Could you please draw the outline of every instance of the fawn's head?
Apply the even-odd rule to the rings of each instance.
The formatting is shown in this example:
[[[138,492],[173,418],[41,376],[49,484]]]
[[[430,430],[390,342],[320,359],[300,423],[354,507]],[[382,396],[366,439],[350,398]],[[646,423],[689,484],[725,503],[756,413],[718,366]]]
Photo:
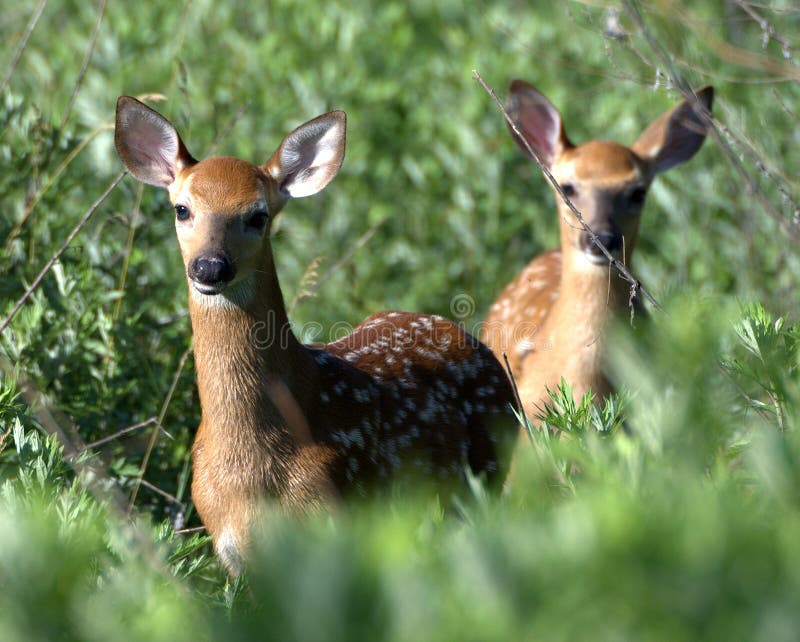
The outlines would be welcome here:
[[[258,272],[271,265],[269,231],[272,220],[290,198],[312,195],[326,186],[338,172],[344,159],[346,119],[344,111],[333,111],[311,120],[288,134],[266,163],[260,166],[231,157],[213,157],[198,161],[191,156],[172,124],[156,112],[134,98],[123,96],[117,102],[115,144],[121,160],[133,176],[145,183],[166,188],[175,211],[175,224],[188,280],[195,301],[213,305],[224,295],[236,301],[251,295]]]
[[[592,141],[576,146],[571,143],[565,131],[560,114],[547,98],[526,82],[514,79],[511,84],[508,111],[512,120],[539,159],[551,172],[563,191],[612,255],[624,261],[629,260],[635,243],[641,212],[648,189],[655,175],[689,159],[699,150],[706,136],[707,126],[703,111],[710,111],[713,97],[713,87],[705,87],[696,93],[696,101],[683,101],[651,123],[631,147],[604,141]],[[607,266],[607,259],[588,234],[582,230],[560,195],[556,194],[560,218],[562,251],[579,259],[579,264],[589,269],[593,266]],[[525,153],[530,154],[524,144],[512,130],[512,136]]]

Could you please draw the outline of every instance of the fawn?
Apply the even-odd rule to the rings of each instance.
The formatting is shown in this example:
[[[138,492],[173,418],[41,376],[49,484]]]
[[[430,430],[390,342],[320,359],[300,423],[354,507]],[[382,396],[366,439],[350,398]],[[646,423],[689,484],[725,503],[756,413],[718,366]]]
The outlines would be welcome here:
[[[589,390],[602,397],[612,391],[605,368],[606,326],[614,314],[625,310],[629,302],[629,283],[611,274],[610,263],[586,231],[582,229],[562,198],[556,193],[560,223],[561,247],[538,256],[503,290],[491,308],[483,327],[482,338],[500,359],[506,353],[526,411],[531,415],[549,400],[546,389],[554,390],[562,377],[573,386],[573,394],[578,399]],[[707,86],[696,93],[696,100],[685,100],[651,123],[631,147],[604,141],[592,141],[576,146],[569,141],[558,111],[545,96],[523,80],[511,81],[508,115],[541,162],[550,172],[598,238],[614,257],[629,266],[635,244],[641,212],[648,189],[655,175],[689,159],[700,149],[707,132],[706,119],[712,105],[713,88]],[[509,126],[516,143],[529,155],[524,144]]]
[[[202,416],[193,447],[192,499],[221,559],[232,575],[239,572],[247,546],[249,529],[265,499],[299,512],[336,504],[340,498],[361,494],[403,475],[416,475],[446,491],[465,479],[466,465],[496,488],[502,485],[517,429],[512,410],[513,392],[505,372],[488,348],[443,317],[399,312],[380,312],[369,317],[350,334],[327,345],[304,346],[291,331],[275,269],[270,240],[270,223],[290,198],[316,194],[335,177],[344,159],[346,118],[343,111],[330,111],[289,132],[266,163],[260,166],[228,156],[195,161],[169,121],[134,98],[122,96],[117,102],[115,144],[123,164],[138,181],[167,188],[175,213],[175,226],[187,276],[197,378]]]

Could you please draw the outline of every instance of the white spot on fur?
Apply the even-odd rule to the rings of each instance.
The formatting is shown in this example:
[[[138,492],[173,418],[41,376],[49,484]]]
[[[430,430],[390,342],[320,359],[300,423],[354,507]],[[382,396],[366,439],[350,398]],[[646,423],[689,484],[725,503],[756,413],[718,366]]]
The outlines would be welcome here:
[[[370,395],[368,391],[364,389],[353,389],[352,392],[354,397],[357,402],[362,403],[369,403],[371,399]]]
[[[347,449],[354,445],[358,446],[359,448],[363,450],[365,446],[364,438],[360,430],[356,428],[348,432],[338,431],[332,433],[331,437],[333,441],[342,444]]]

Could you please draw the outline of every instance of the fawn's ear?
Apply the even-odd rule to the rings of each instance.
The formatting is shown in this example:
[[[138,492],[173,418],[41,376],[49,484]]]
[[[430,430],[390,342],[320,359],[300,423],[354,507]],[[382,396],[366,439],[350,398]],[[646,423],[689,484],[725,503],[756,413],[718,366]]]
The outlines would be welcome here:
[[[172,124],[159,114],[134,98],[122,95],[117,101],[115,135],[115,145],[121,160],[130,173],[140,181],[154,186],[167,187],[172,184],[180,170],[196,162],[188,152]]]
[[[665,171],[691,158],[700,148],[705,140],[708,128],[706,114],[710,114],[713,101],[713,87],[707,86],[695,92],[696,100],[684,100],[650,124],[631,148],[637,155],[651,163],[654,174]]]
[[[546,167],[551,168],[556,157],[564,150],[572,146],[564,130],[560,114],[548,99],[531,85],[521,80],[513,80],[510,85],[507,112],[524,139]],[[526,155],[530,155],[524,143],[509,126],[513,139]]]
[[[286,136],[278,148],[262,168],[277,181],[282,194],[288,197],[302,197],[314,194],[323,189],[337,174],[345,156],[346,112],[336,110],[322,115],[300,126]]]

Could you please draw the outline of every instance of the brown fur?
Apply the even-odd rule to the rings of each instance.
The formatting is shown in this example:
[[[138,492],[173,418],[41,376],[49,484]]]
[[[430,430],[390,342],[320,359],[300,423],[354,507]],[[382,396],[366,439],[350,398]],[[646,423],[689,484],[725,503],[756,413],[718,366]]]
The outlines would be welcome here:
[[[549,398],[545,388],[555,389],[563,377],[572,387],[576,399],[590,390],[601,396],[613,391],[606,368],[607,326],[612,317],[628,309],[628,284],[611,271],[607,262],[587,254],[584,234],[565,202],[557,194],[561,247],[536,257],[501,293],[489,311],[481,337],[500,359],[506,353],[526,410],[532,416]],[[705,125],[685,101],[654,121],[631,148],[613,142],[591,141],[576,147],[569,141],[558,113],[545,97],[522,80],[511,83],[510,113],[519,130],[562,187],[569,185],[575,192],[570,198],[593,231],[621,234],[623,242],[615,257],[629,266],[635,245],[642,204],[631,197],[633,190],[647,190],[656,174],[690,158],[699,149],[705,135]],[[698,100],[710,110],[712,93],[710,87],[698,92]],[[514,135],[515,140],[528,154],[526,146]]]

